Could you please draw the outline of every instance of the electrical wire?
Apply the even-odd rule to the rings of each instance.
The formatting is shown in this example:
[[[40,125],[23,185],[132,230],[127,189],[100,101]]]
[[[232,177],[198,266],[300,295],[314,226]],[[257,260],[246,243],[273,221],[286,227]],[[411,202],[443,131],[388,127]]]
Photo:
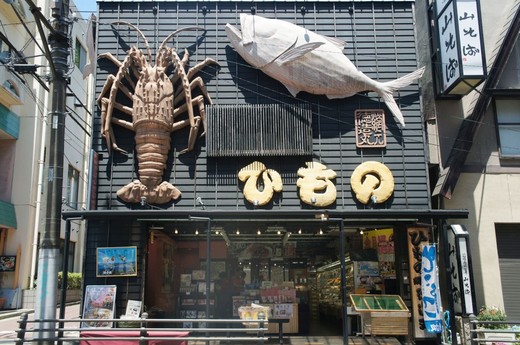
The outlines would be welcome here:
[[[280,102],[280,100],[257,91],[246,87],[242,83],[241,88],[250,92],[266,98],[271,99],[277,102]],[[319,116],[333,120],[350,126],[354,125],[352,121],[339,120],[339,119],[331,117],[321,113],[316,113],[313,115]],[[415,139],[397,135],[395,137],[399,138],[404,141],[413,142],[424,142],[421,140],[415,140]],[[270,93],[277,93],[281,96],[286,97],[290,97],[286,94],[270,88],[262,87]],[[370,99],[374,99],[374,98],[365,93],[361,93],[357,96],[365,97]],[[449,115],[459,120],[463,120],[465,118],[462,116]],[[98,25],[111,25],[111,23],[105,23],[95,20]],[[494,123],[490,124],[480,121],[480,124],[494,127]],[[331,110],[333,109],[327,107],[322,104],[319,106],[325,109]],[[241,66],[251,67],[250,65],[242,64],[236,62],[237,65],[243,65]],[[249,82],[249,80],[243,79],[237,77],[237,79]],[[92,13],[91,11],[76,11],[82,13],[80,12]],[[448,137],[440,137],[447,139],[452,139],[454,138]],[[83,18],[78,18],[78,20],[88,20]],[[81,126],[84,131],[87,132],[87,129]],[[81,105],[88,111],[83,104]],[[43,52],[43,50],[39,45],[39,47]],[[441,144],[433,144],[439,146]],[[34,36],[31,36],[35,41]],[[71,65],[75,65],[72,62]],[[70,55],[73,56],[72,52]],[[282,102],[285,103],[290,103],[288,102]],[[258,83],[256,86],[258,87]],[[76,97],[78,100],[80,99]],[[90,125],[87,126],[90,127]]]

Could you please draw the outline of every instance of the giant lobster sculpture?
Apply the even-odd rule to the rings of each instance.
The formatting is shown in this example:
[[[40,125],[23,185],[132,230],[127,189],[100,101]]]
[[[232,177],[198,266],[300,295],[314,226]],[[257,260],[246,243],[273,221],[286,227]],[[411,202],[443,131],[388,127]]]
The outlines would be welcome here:
[[[187,148],[180,152],[181,154],[192,150],[199,133],[200,124],[204,127],[202,135],[206,133],[206,126],[204,96],[210,104],[211,100],[201,77],[193,77],[208,64],[219,64],[212,59],[208,58],[186,71],[189,55],[186,49],[182,60],[174,49],[166,46],[167,41],[180,32],[186,30],[205,30],[200,28],[190,27],[180,29],[172,33],[162,42],[157,51],[155,65],[152,62],[152,56],[149,44],[143,33],[135,26],[127,22],[113,22],[113,24],[127,25],[135,29],[143,39],[147,50],[146,55],[136,47],[132,47],[122,62],[118,60],[110,53],[101,54],[99,58],[106,58],[118,67],[117,73],[109,75],[97,101],[101,110],[101,131],[109,149],[127,153],[117,145],[112,123],[135,132],[135,138],[139,179],[128,184],[117,191],[117,196],[126,202],[133,203],[145,201],[152,204],[162,204],[179,198],[181,193],[174,185],[162,180],[170,148],[171,133],[188,126],[190,127]],[[132,108],[120,103],[115,99],[121,93],[131,101]],[[131,121],[114,116],[114,108],[130,117]],[[196,88],[203,94],[192,98],[192,91]],[[187,118],[178,120],[179,116],[187,113]],[[166,75],[169,70],[173,70],[170,76]]]

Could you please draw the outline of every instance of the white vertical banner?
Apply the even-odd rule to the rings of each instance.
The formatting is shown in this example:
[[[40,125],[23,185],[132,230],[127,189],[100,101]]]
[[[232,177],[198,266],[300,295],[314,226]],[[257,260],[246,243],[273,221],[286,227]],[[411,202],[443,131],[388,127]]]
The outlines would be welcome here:
[[[462,293],[464,299],[464,303],[465,309],[466,314],[474,314],[472,298],[472,291],[470,274],[468,249],[467,248],[466,238],[462,237],[459,240],[459,251],[461,267]]]
[[[449,225],[452,231],[448,230],[448,245],[450,261],[450,275],[452,283],[452,289],[451,293],[454,301],[454,310],[456,314],[462,314],[469,315],[475,313],[474,303],[471,262],[468,242],[469,238],[469,234],[462,225],[458,224]]]
[[[480,29],[480,24],[479,13],[476,0],[457,0],[457,7],[458,36],[460,39],[459,56],[461,56],[461,61],[464,75],[470,76],[475,75],[477,76],[484,75],[482,41]]]
[[[459,37],[457,34],[457,30],[455,16],[456,18],[455,10],[453,2],[450,2],[437,21],[437,25],[439,29],[439,35],[440,45],[439,49],[441,58],[443,83],[442,88],[444,91],[451,87],[460,77],[460,69],[461,61],[458,53]]]
[[[422,258],[421,286],[422,292],[423,313],[426,330],[430,333],[441,333],[442,331],[441,309],[440,300],[440,294],[438,280],[438,272],[436,256],[436,245],[423,245]]]

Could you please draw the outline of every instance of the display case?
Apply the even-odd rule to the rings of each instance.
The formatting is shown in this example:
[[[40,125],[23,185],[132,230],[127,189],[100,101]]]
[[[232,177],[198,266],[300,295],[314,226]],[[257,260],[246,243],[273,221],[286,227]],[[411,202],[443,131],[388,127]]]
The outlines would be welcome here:
[[[317,279],[319,295],[319,302],[320,314],[327,316],[332,316],[341,319],[342,315],[341,284],[341,269],[340,262],[337,261],[328,265],[320,267],[317,271]],[[350,292],[354,286],[354,274],[353,263],[350,261],[345,264],[347,292]]]
[[[410,314],[408,309],[399,295],[382,295],[360,294],[351,294],[349,297],[354,310],[360,313],[362,321],[362,331],[363,335],[409,335],[409,322]]]

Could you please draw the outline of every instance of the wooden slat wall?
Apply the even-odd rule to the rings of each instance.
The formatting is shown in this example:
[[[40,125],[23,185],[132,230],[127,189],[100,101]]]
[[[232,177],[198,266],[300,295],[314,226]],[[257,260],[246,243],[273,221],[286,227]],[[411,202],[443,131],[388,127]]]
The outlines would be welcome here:
[[[126,300],[143,300],[142,289],[144,285],[145,275],[146,239],[146,231],[141,226],[134,222],[130,221],[117,221],[119,222],[101,221],[89,221],[88,239],[86,247],[83,273],[84,285],[117,285],[116,312],[116,318],[125,313],[126,305]],[[101,247],[118,247],[137,246],[137,276],[133,277],[96,277],[96,248]]]
[[[339,174],[336,180],[338,192],[337,202],[333,207],[340,209],[357,209],[367,207],[355,201],[351,191],[349,178],[356,167],[366,160],[377,160],[390,167],[395,179],[395,192],[392,199],[375,207],[388,209],[429,208],[429,192],[423,128],[420,111],[418,83],[401,90],[395,97],[405,116],[406,128],[401,131],[392,116],[375,93],[367,93],[341,100],[329,100],[325,98],[301,93],[297,99],[293,98],[281,84],[248,65],[229,44],[224,29],[226,23],[238,24],[239,12],[250,12],[252,3],[242,2],[99,2],[98,53],[109,52],[122,61],[128,48],[138,42],[140,48],[144,48],[142,40],[133,29],[121,26],[117,34],[109,23],[118,20],[126,20],[138,26],[149,40],[152,50],[158,47],[168,34],[181,27],[195,25],[207,28],[206,36],[198,41],[193,33],[185,32],[170,40],[182,56],[184,48],[189,48],[191,66],[209,56],[219,62],[221,68],[208,67],[201,74],[215,104],[240,104],[309,103],[313,112],[313,157],[272,157],[260,159],[267,167],[279,171],[284,179],[284,192],[268,207],[288,209],[302,209],[296,186],[297,170],[309,159],[319,160]],[[257,15],[288,20],[325,35],[337,37],[347,42],[345,53],[359,69],[372,78],[384,81],[397,78],[416,69],[416,63],[413,8],[410,2],[260,2],[256,4]],[[236,175],[241,168],[252,162],[255,158],[207,158],[205,140],[200,138],[194,151],[180,156],[176,153],[187,146],[187,130],[174,132],[168,168],[165,178],[182,191],[182,198],[175,204],[175,208],[194,208],[196,196],[202,197],[207,208],[230,209],[242,209],[247,207]],[[130,153],[126,156],[118,153],[109,156],[100,134],[99,110],[95,120],[94,149],[103,155],[99,165],[97,204],[98,209],[138,209],[140,205],[127,205],[116,199],[116,191],[137,177],[133,151],[133,133],[114,126],[118,144]],[[384,108],[386,113],[388,146],[383,149],[357,149],[355,145],[354,126],[354,111],[360,108]],[[96,95],[100,91],[109,74],[116,70],[109,61],[101,59],[98,63],[96,82]],[[304,16],[300,11],[302,4],[307,10]],[[202,9],[203,5],[208,10],[204,16]],[[160,207],[173,208],[172,203]],[[291,128],[286,128],[287,135],[291,135]]]

